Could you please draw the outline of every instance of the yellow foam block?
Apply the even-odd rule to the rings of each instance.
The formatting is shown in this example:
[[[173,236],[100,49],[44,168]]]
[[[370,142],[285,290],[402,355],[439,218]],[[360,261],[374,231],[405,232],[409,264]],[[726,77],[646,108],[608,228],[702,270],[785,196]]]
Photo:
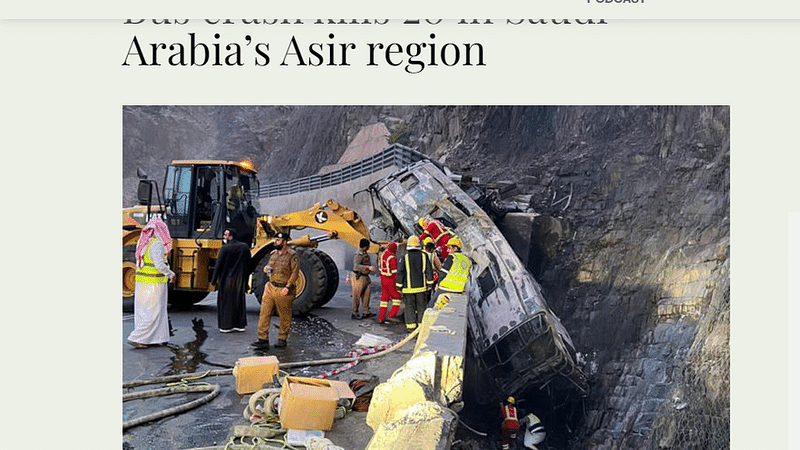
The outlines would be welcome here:
[[[233,370],[236,386],[236,392],[239,394],[246,394],[253,393],[261,389],[265,383],[272,383],[275,377],[278,373],[278,359],[274,356],[256,356],[252,357],[244,357],[237,360]]]

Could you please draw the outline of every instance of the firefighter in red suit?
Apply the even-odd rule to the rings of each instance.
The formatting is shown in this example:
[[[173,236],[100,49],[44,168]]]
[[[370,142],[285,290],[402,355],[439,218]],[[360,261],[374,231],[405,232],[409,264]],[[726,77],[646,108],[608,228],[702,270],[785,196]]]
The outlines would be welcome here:
[[[423,228],[423,232],[419,237],[420,242],[424,242],[426,237],[431,237],[439,251],[439,256],[442,261],[448,256],[447,247],[447,243],[452,235],[452,232],[440,222],[435,219],[425,218],[421,218],[418,223]]]
[[[379,261],[379,268],[381,284],[381,293],[378,322],[382,324],[387,320],[387,309],[391,301],[391,308],[388,314],[388,319],[394,319],[398,313],[402,300],[402,295],[397,289],[396,284],[397,262],[396,254],[397,248],[396,242],[389,242]]]
[[[509,450],[516,439],[516,435],[520,428],[517,411],[514,397],[509,397],[502,404],[501,442],[502,450]]]

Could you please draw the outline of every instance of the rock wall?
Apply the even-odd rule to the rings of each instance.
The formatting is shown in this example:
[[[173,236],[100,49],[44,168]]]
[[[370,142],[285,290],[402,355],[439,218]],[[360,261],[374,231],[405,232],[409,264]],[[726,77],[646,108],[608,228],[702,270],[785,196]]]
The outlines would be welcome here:
[[[529,194],[532,210],[558,218],[564,237],[546,252],[535,252],[528,264],[543,287],[546,300],[568,329],[590,378],[591,394],[579,404],[554,413],[535,411],[550,430],[562,431],[571,448],[592,449],[633,448],[727,448],[729,444],[729,341],[730,131],[728,106],[559,107],[555,106],[333,106],[329,107],[125,107],[123,111],[124,189],[134,195],[136,165],[142,165],[155,179],[161,179],[165,163],[178,158],[251,158],[258,165],[262,182],[281,181],[315,173],[322,166],[335,163],[359,128],[382,120],[391,131],[399,122],[408,124],[407,144],[447,164],[453,171],[495,181],[514,181],[522,193]]]

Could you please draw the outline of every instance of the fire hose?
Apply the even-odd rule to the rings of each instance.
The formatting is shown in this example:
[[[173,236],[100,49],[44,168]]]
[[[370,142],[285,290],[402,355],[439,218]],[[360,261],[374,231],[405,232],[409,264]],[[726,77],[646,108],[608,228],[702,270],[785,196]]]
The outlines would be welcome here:
[[[154,384],[180,382],[181,385],[123,395],[123,401],[178,393],[211,391],[208,395],[178,406],[123,422],[123,430],[135,426],[171,415],[178,414],[194,408],[210,401],[220,393],[220,385],[188,385],[189,381],[195,380],[211,376],[233,375],[233,368],[194,373],[164,376],[146,380],[139,380],[123,382],[122,389]],[[418,328],[391,347],[376,353],[350,357],[279,363],[279,368],[286,369],[319,365],[359,362],[378,358],[386,355],[402,347],[418,335],[420,329]]]

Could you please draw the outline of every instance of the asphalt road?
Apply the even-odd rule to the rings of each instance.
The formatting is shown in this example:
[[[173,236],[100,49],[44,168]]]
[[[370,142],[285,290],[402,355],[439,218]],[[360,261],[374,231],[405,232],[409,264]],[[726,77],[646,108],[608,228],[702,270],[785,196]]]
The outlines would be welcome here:
[[[260,306],[252,294],[247,297],[247,331],[239,333],[220,333],[217,326],[216,293],[188,310],[170,310],[171,336],[168,345],[136,350],[125,342],[133,327],[133,314],[122,313],[122,338],[123,382],[152,379],[169,375],[194,373],[232,368],[238,358],[266,354],[276,355],[280,363],[344,357],[364,332],[386,337],[396,343],[406,335],[403,325],[378,325],[375,319],[355,320],[350,319],[350,287],[341,280],[339,290],[331,301],[305,318],[294,318],[287,349],[271,349],[265,353],[256,353],[249,344],[256,339],[256,328]],[[129,428],[122,433],[122,449],[188,449],[226,445],[235,426],[249,424],[242,415],[250,396],[236,394],[234,377],[229,375],[205,377],[201,382],[220,385],[220,394],[208,403],[186,412]],[[412,355],[413,341],[385,357],[363,362],[331,378],[347,382],[355,378],[366,379],[375,374],[383,382]],[[334,443],[349,450],[364,449],[373,432],[365,423],[366,412],[350,412],[345,418],[336,420],[331,431],[326,434]],[[204,393],[170,395],[122,402],[123,422],[185,403],[205,395]],[[314,377],[343,364],[323,365],[288,370],[291,375]],[[377,313],[380,288],[374,276],[370,311]],[[124,389],[123,393],[162,388],[165,384],[153,384],[132,389]],[[277,327],[272,326],[271,341],[276,342]],[[277,326],[278,318],[273,316],[273,324]]]

